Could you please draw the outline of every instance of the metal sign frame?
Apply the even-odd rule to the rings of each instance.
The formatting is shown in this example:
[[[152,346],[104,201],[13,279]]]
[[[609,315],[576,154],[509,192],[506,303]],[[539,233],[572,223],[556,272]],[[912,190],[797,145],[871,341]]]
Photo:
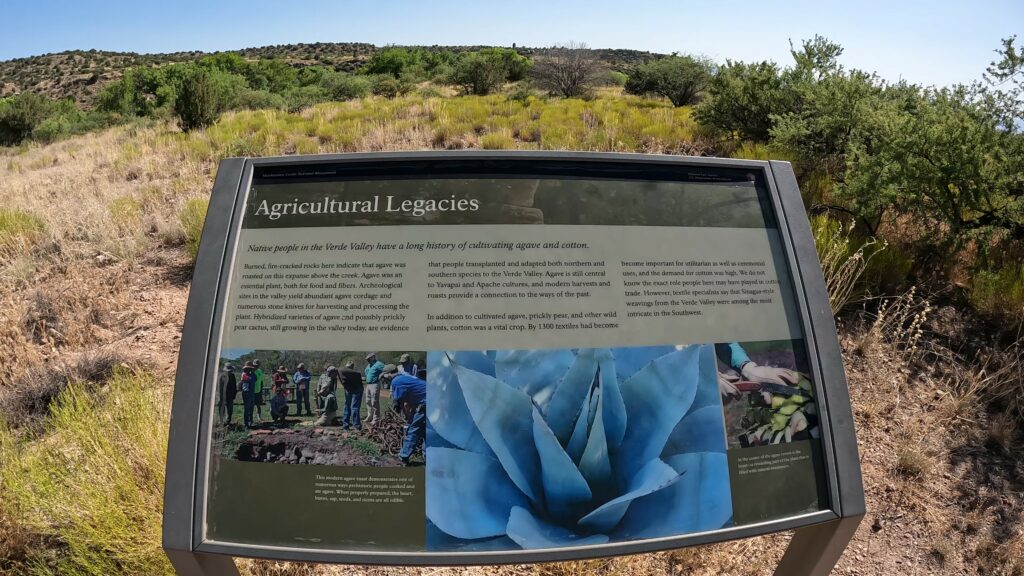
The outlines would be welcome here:
[[[850,401],[836,330],[809,223],[793,170],[788,162],[608,153],[487,151],[448,151],[297,156],[273,158],[227,158],[220,163],[196,260],[181,341],[171,419],[164,503],[163,546],[176,569],[181,575],[237,574],[231,555],[292,561],[408,565],[457,565],[555,561],[659,551],[791,530],[797,531],[776,573],[790,575],[830,573],[866,511]],[[821,436],[829,509],[772,521],[662,538],[582,547],[501,552],[345,552],[289,547],[256,546],[203,540],[209,449],[208,432],[213,415],[209,399],[215,380],[218,349],[228,283],[248,191],[256,168],[274,167],[299,168],[323,164],[342,166],[354,163],[419,169],[418,176],[430,177],[432,164],[452,161],[489,167],[515,166],[518,174],[549,175],[530,169],[553,164],[606,169],[609,177],[616,177],[615,169],[703,168],[739,168],[764,174],[790,274],[820,413]],[[503,174],[498,170],[486,173],[494,177]]]

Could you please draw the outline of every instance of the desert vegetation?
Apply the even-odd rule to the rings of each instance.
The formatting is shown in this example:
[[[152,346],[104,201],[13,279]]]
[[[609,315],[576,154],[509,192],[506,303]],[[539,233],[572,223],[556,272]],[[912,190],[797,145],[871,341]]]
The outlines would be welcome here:
[[[1021,472],[1024,420],[1021,332],[1024,321],[1024,209],[1023,62],[1015,39],[1008,39],[984,77],[973,85],[933,88],[891,82],[838,64],[842,48],[820,37],[794,47],[791,62],[710,62],[693,57],[591,50],[575,45],[552,49],[375,47],[357,44],[274,47],[213,55],[183,54],[161,58],[83,52],[83,62],[109,59],[120,67],[85,102],[73,95],[27,91],[0,99],[0,365],[0,573],[169,574],[157,538],[170,389],[190,273],[217,163],[222,157],[413,149],[564,149],[792,160],[812,222],[846,359],[868,490],[869,515],[841,567],[869,565],[877,574],[899,572],[889,549],[899,549],[902,561],[928,573],[1021,574],[1024,549]],[[700,549],[600,561],[503,568],[506,574],[576,574],[765,573],[778,557],[786,536],[780,535]],[[354,574],[356,569],[244,562],[249,574]],[[24,84],[9,63],[0,63],[0,83]]]

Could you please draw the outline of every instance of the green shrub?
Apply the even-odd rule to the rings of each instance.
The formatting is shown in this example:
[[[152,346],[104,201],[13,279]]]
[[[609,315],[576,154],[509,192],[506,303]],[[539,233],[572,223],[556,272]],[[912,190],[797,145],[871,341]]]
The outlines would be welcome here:
[[[245,87],[245,79],[239,75],[193,66],[185,75],[179,92],[174,103],[174,112],[183,131],[188,131],[209,126],[215,121],[220,114],[234,106]]]
[[[418,52],[406,48],[394,47],[388,47],[374,53],[361,71],[367,74],[389,75],[397,79],[403,72],[412,67],[420,64],[420,57]]]
[[[701,123],[715,129],[731,134],[735,133],[742,139],[764,143],[770,139],[770,131],[774,124],[773,116],[787,112],[792,108],[792,95],[787,88],[779,67],[773,62],[748,63],[727,61],[709,81],[705,97],[695,111],[696,119]]]
[[[503,57],[497,54],[490,55],[482,51],[462,54],[449,77],[448,82],[463,89],[466,94],[479,95],[486,95],[498,88],[508,76],[508,69]]]
[[[101,111],[116,113],[126,116],[146,117],[155,115],[158,109],[172,106],[177,94],[185,65],[178,64],[160,68],[136,67],[127,69],[121,79],[105,86],[97,98],[97,108]]]
[[[323,88],[331,100],[340,101],[363,98],[369,94],[372,82],[368,77],[341,73],[337,73],[325,76],[320,84]]]
[[[992,316],[1003,316],[1015,319],[1018,323],[1024,319],[1024,263],[1011,263],[998,268],[977,270],[972,273],[969,299],[977,310]]]
[[[411,91],[412,85],[402,81],[402,80],[385,75],[381,75],[373,78],[371,86],[371,90],[374,95],[381,96],[392,99],[405,94]]]
[[[259,109],[286,109],[286,102],[284,96],[265,90],[245,90],[240,93],[236,102],[236,107],[240,109],[258,110]]]
[[[162,499],[170,401],[163,385],[148,375],[120,370],[94,396],[84,391],[90,387],[73,383],[60,393],[50,410],[43,438],[16,437],[4,427],[0,427],[0,489],[5,514],[17,527],[42,539],[61,543],[59,555],[44,548],[27,550],[28,559],[21,568],[24,574],[77,574],[90,575],[139,574],[174,574],[161,548]]]
[[[627,74],[617,71],[612,70],[608,72],[607,80],[609,85],[623,87],[628,83],[629,77]]]
[[[294,113],[319,103],[329,101],[331,98],[327,91],[322,87],[318,85],[309,85],[290,89],[284,94],[285,104],[287,111]]]
[[[503,80],[510,82],[518,82],[527,78],[533,67],[533,62],[528,58],[519,54],[516,50],[507,48],[496,48],[485,48],[478,51],[480,55],[490,60],[499,62],[501,67],[505,72]]]
[[[0,255],[28,247],[39,241],[45,228],[43,221],[33,214],[21,210],[0,208]]]
[[[30,136],[35,129],[49,116],[55,104],[48,98],[38,94],[26,92],[18,95],[0,100],[0,145],[10,146],[18,144]]]
[[[625,85],[625,91],[630,94],[641,95],[655,94],[669,99],[675,107],[695,104],[710,82],[712,62],[688,56],[671,56],[658,59],[639,65],[632,70]]]
[[[261,59],[253,63],[247,63],[241,72],[226,70],[245,77],[250,88],[257,90],[266,90],[273,93],[280,94],[297,84],[298,78],[298,71],[288,63],[278,59]]]
[[[179,213],[179,218],[186,244],[186,248],[191,260],[195,262],[198,252],[200,240],[208,208],[209,202],[208,198],[202,197],[198,197],[189,199]]]

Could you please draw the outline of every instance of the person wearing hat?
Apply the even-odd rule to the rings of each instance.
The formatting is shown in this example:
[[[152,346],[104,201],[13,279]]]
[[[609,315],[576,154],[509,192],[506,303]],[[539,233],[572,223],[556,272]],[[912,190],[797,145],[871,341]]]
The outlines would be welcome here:
[[[337,417],[338,405],[335,391],[335,387],[330,378],[326,380],[322,377],[318,385],[317,395],[318,397],[318,410],[320,415],[314,423],[315,426],[333,426]],[[337,369],[331,365],[327,372],[337,374]]]
[[[276,395],[279,387],[287,396],[287,386],[290,381],[286,367],[282,365],[276,370],[272,376],[273,388],[272,395]]]
[[[367,400],[367,421],[371,426],[376,424],[380,417],[380,388],[381,384],[380,377],[385,365],[384,363],[378,360],[375,352],[370,352],[366,356],[367,365],[364,372],[366,381],[365,393]]]
[[[351,426],[357,430],[361,430],[360,414],[363,394],[363,389],[362,374],[355,367],[354,362],[349,361],[341,371],[341,381],[345,391],[345,401],[342,413],[342,425],[343,429],[347,429]]]
[[[398,367],[394,365],[388,365],[383,368],[381,379],[391,382],[392,392],[392,402],[399,406],[407,424],[405,431],[405,435],[399,457],[406,466],[410,466],[410,458],[415,451],[424,441],[426,430],[426,381],[409,374],[399,372]]]
[[[408,353],[403,353],[400,357],[397,367],[399,373],[412,375],[413,376],[418,377],[419,368]]]
[[[224,366],[222,374],[218,377],[218,413],[221,419],[221,423],[226,426],[230,426],[232,417],[234,400],[237,394],[237,381],[233,371],[233,366],[229,363]]]
[[[254,397],[255,419],[256,423],[262,423],[262,411],[261,407],[265,401],[263,397],[265,380],[264,382],[265,373],[260,368],[260,360],[254,359],[252,363],[255,381],[253,393]]]
[[[316,401],[317,401],[317,412],[323,410],[323,400],[325,396],[324,390],[328,390],[332,395],[336,393],[338,380],[340,376],[338,370],[335,366],[331,365],[320,375],[318,382]]]
[[[273,393],[270,402],[270,409],[272,421],[275,425],[282,426],[286,425],[286,420],[289,410],[286,396],[288,379],[287,374],[287,370],[282,366],[276,371],[274,376]]]
[[[256,381],[255,370],[253,362],[246,362],[243,367],[241,381],[241,388],[243,400],[243,420],[246,428],[251,428],[253,425],[253,410],[255,402],[255,395],[254,391]]]
[[[312,416],[309,398],[309,387],[311,380],[311,375],[306,368],[305,363],[299,363],[292,377],[295,387],[295,393],[296,415],[301,415],[303,410],[302,408],[305,404],[305,416]]]

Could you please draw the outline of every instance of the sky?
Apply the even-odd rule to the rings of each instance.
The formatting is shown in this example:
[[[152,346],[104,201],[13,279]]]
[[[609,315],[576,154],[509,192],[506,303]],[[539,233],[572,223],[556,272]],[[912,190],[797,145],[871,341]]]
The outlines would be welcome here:
[[[939,86],[978,80],[1004,38],[1018,33],[1024,40],[1024,0],[929,1],[735,0],[616,1],[606,0],[431,0],[427,1],[301,0],[271,2],[267,0],[177,0],[161,3],[144,0],[0,0],[0,60],[74,49],[95,49],[149,53],[197,50],[212,51],[304,42],[364,42],[374,44],[541,46],[580,42],[596,48],[620,48],[705,55],[716,60],[770,60],[789,64],[789,44],[821,34],[845,47],[840,63],[878,74],[887,79]]]

